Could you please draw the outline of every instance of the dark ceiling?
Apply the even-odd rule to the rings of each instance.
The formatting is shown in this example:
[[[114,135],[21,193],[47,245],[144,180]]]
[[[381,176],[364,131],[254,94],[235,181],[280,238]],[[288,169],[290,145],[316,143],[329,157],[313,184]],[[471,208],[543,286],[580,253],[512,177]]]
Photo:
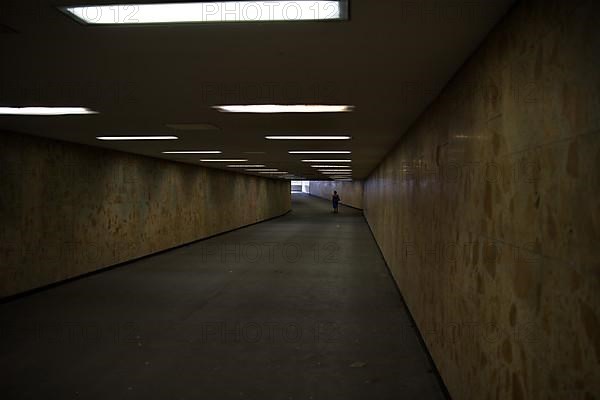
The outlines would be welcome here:
[[[3,0],[0,15],[0,43],[3,59],[0,68],[0,106],[84,106],[99,111],[97,115],[52,117],[0,116],[0,129],[15,131],[140,154],[200,164],[198,155],[163,155],[162,150],[221,150],[226,158],[247,158],[251,164],[262,164],[311,179],[324,177],[300,159],[309,157],[287,154],[288,150],[351,150],[353,177],[360,180],[370,173],[510,7],[512,0],[458,1],[454,0],[384,1],[350,0],[350,21],[200,24],[145,26],[87,26],[76,22],[58,10],[58,6],[112,3],[107,1]],[[351,104],[356,107],[353,113],[303,114],[237,114],[217,112],[210,106],[224,104]],[[279,134],[345,134],[353,136],[351,141],[267,141],[263,136]],[[178,141],[128,142],[101,142],[94,137],[105,135],[146,135],[173,134],[181,137]],[[176,130],[168,124],[210,124],[216,129]]]

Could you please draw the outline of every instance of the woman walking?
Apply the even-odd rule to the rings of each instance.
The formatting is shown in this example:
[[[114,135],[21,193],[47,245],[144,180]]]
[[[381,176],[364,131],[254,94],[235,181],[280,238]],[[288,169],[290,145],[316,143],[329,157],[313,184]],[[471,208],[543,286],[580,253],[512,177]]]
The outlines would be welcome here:
[[[338,204],[340,200],[340,198],[336,190],[335,192],[334,190],[332,199],[333,207],[333,211],[334,213],[338,213]]]

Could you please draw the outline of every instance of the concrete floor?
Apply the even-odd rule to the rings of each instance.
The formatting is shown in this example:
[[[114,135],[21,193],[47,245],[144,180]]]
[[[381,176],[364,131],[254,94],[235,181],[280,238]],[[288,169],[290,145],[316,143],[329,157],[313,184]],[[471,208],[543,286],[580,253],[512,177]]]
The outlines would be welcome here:
[[[343,206],[339,215],[331,214],[329,202],[295,193],[291,214],[144,259],[0,305],[0,396],[4,399],[38,398],[69,399],[298,399],[443,399],[444,395],[368,227],[360,212]]]

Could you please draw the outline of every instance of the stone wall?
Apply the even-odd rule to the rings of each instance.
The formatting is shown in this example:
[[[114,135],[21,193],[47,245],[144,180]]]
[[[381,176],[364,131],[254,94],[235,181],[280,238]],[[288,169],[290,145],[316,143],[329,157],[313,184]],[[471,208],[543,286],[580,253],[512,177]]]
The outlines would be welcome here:
[[[309,191],[311,195],[327,199],[331,199],[334,190],[336,190],[340,196],[342,204],[348,205],[356,208],[363,209],[363,181],[310,181],[309,187]]]
[[[286,213],[291,207],[290,187],[288,181],[256,177],[97,148],[17,134],[2,132],[0,136],[0,216],[0,297],[18,293],[133,259]]]
[[[453,399],[600,399],[600,279],[600,1],[521,1],[495,30],[365,182],[364,213]]]

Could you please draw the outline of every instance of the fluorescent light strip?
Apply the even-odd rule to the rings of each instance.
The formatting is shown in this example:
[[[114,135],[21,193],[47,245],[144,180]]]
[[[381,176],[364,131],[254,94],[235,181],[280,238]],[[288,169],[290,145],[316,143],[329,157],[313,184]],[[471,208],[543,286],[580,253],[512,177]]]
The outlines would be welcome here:
[[[246,169],[246,171],[253,172],[271,172],[278,171],[278,169],[261,168],[259,169]]]
[[[311,165],[312,168],[351,168],[350,166],[344,165]]]
[[[163,154],[220,154],[223,152],[219,151],[164,151]]]
[[[288,151],[289,154],[349,154],[352,152],[350,151]]]
[[[245,159],[202,159],[199,161],[204,162],[245,162],[249,160]]]
[[[227,165],[227,167],[232,168],[259,168],[264,167],[266,166],[261,164],[251,165],[250,164],[246,165],[241,164],[239,165]]]
[[[265,174],[276,174],[287,175],[288,173],[289,172],[279,171],[263,171],[258,173]]]
[[[338,173],[340,172],[345,173],[352,172],[352,170],[350,169],[345,169],[347,170],[341,169],[333,169],[329,170],[325,169],[320,169],[319,171],[323,173]]]
[[[95,138],[99,140],[114,141],[120,141],[141,140],[175,140],[179,138],[176,136],[100,136]]]
[[[140,24],[173,23],[249,22],[280,21],[319,20],[347,20],[346,1],[331,1],[235,1],[145,4],[125,4],[98,6],[65,7],[60,8],[82,22],[89,24]]]
[[[13,115],[36,116],[46,116],[69,115],[76,115],[97,114],[97,112],[84,107],[0,107],[0,115]]]
[[[214,106],[214,108],[221,112],[242,113],[317,113],[340,112],[348,112],[353,110],[354,106],[344,105],[287,105],[265,104],[261,104],[257,105],[228,105]]]
[[[272,140],[350,140],[352,136],[344,136],[340,135],[338,136],[265,136],[265,139]]]
[[[339,159],[335,160],[329,159],[305,159],[307,160],[302,160],[302,162],[317,162],[315,163],[322,162],[331,162],[336,163],[340,162],[342,163],[346,163],[353,162],[349,159]]]

